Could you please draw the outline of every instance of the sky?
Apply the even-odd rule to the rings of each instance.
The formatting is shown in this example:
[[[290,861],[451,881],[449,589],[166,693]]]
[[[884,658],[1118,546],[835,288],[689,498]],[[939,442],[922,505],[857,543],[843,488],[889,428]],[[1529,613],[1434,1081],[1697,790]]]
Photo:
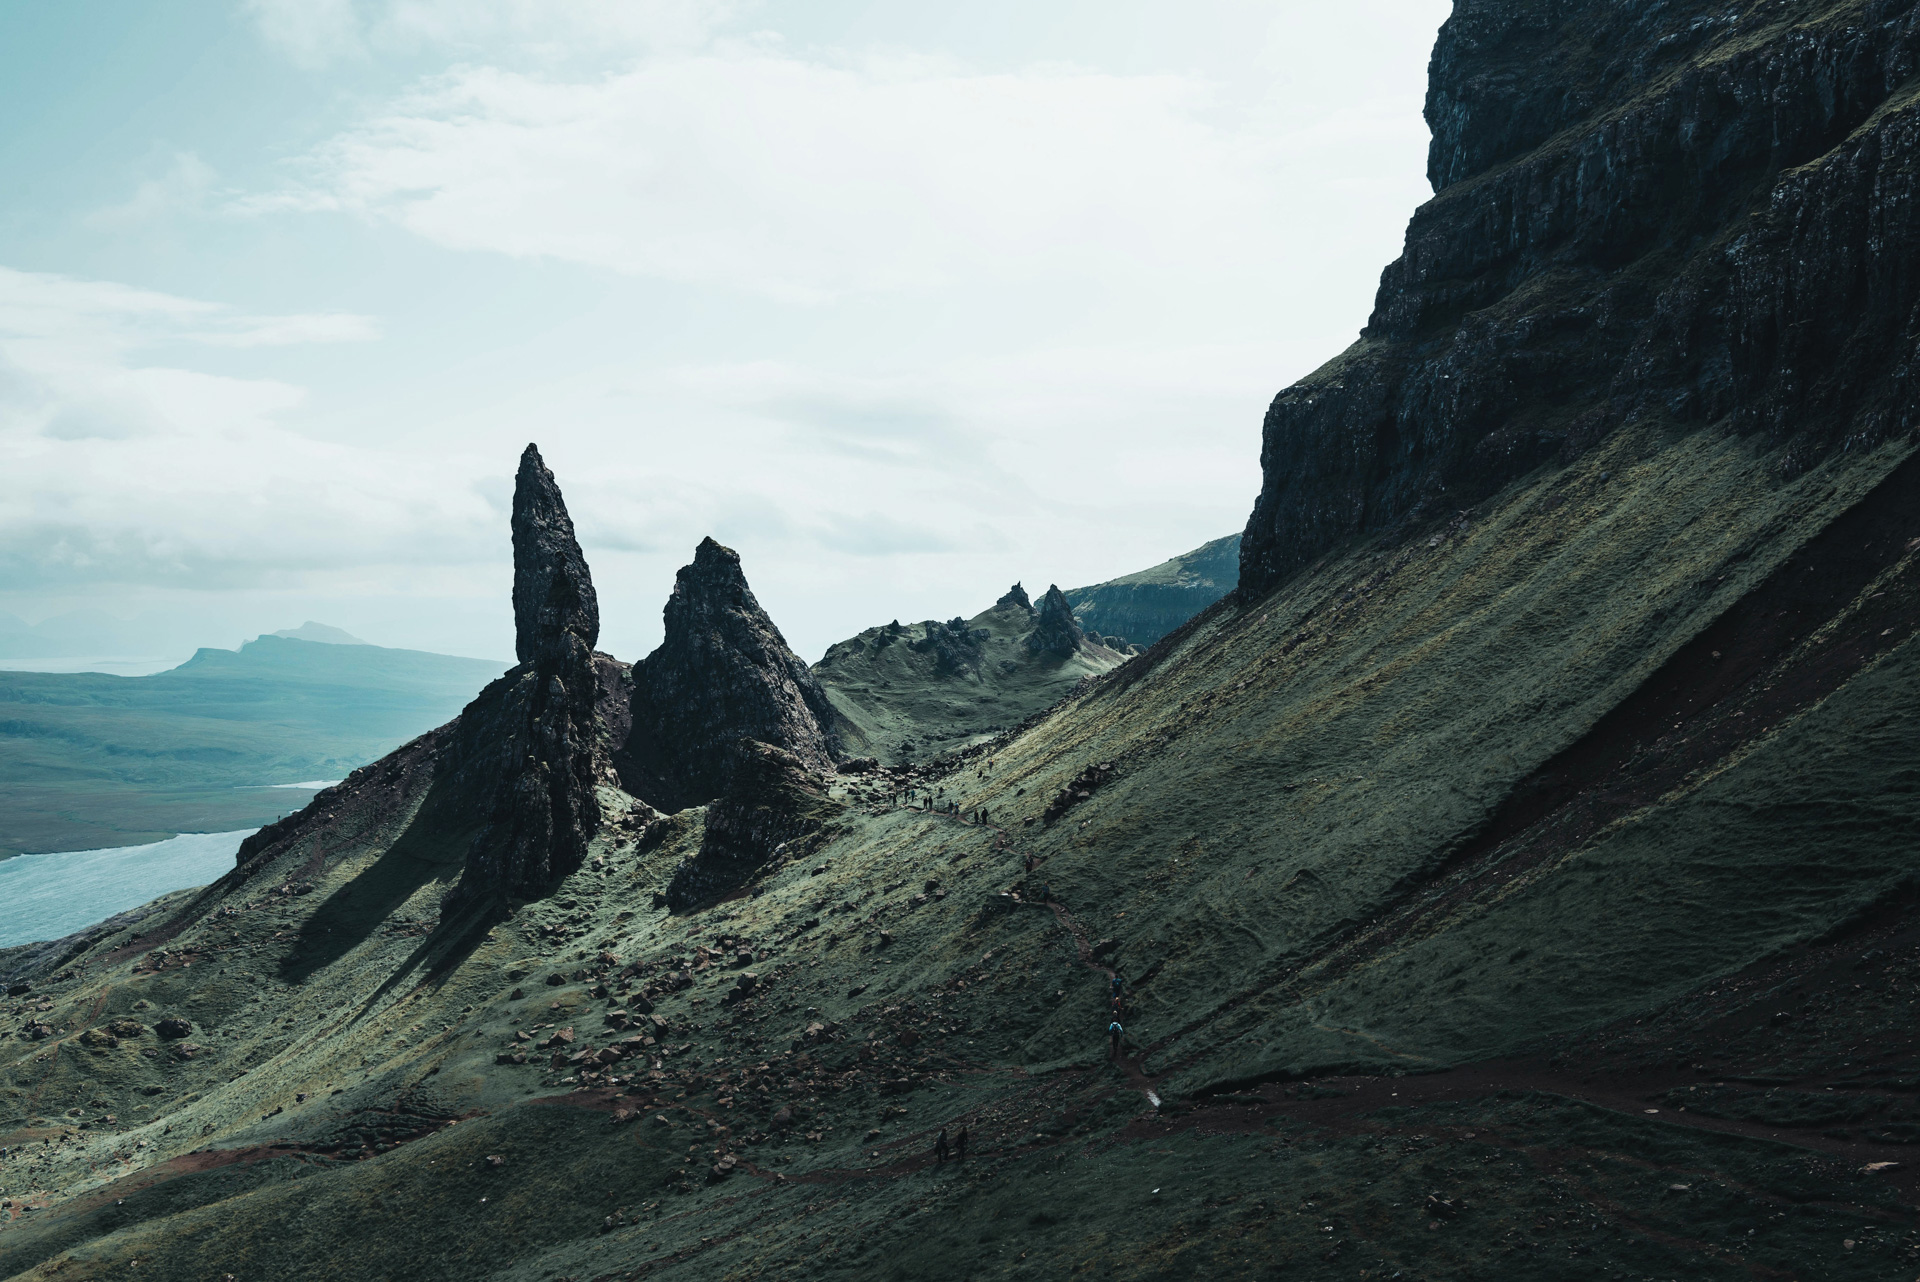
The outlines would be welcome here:
[[[1011,584],[1079,586],[1141,569],[1241,527],[1258,490],[1260,421],[1273,395],[1353,342],[1425,185],[1424,69],[1447,0],[1019,0],[947,5],[816,0],[180,0],[163,6],[66,0],[6,8],[0,49],[0,351],[0,614],[180,655],[316,619],[385,645],[511,658],[509,500],[519,450],[535,440],[562,487],[600,593],[603,649],[632,660],[653,648],[673,575],[707,534],[739,550],[755,592],[803,658],[877,622],[975,614]]]

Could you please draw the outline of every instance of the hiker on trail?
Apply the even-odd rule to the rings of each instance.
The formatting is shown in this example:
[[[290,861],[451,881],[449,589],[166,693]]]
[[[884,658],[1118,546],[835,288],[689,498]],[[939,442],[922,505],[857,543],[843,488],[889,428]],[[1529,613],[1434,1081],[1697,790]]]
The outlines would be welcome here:
[[[1035,869],[1037,865],[1037,861],[1034,855],[1030,852],[1024,857],[1025,872],[1030,875]]]
[[[1121,996],[1122,990],[1122,979],[1116,972],[1111,978],[1111,993],[1114,1001],[1118,1002]]]
[[[954,1153],[956,1160],[964,1160],[966,1153],[968,1134],[967,1128],[963,1126],[958,1132],[955,1138]]]
[[[1110,1023],[1108,1031],[1110,1042],[1110,1059],[1118,1059],[1123,1031],[1121,1023],[1116,1019]]]
[[[949,1152],[949,1143],[945,1128],[942,1128],[937,1136],[934,1147],[934,1152],[937,1162],[943,1163],[947,1160]]]

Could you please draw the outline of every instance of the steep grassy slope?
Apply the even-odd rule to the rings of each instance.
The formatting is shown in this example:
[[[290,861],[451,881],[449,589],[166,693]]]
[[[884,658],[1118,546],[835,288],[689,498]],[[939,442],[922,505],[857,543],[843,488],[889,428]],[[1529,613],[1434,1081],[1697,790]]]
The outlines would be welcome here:
[[[501,667],[486,661],[361,645],[343,646],[263,636],[234,652],[204,648],[191,661],[167,672],[132,679],[105,675],[0,672],[0,854],[135,844],[187,831],[222,831],[270,821],[287,810],[287,793],[260,791],[261,785],[336,778],[453,716]]]
[[[886,803],[898,780],[842,783],[847,810],[827,846],[716,909],[676,918],[653,895],[699,842],[700,810],[646,830],[617,822],[558,893],[500,920],[435,920],[464,843],[458,814],[434,814],[431,738],[318,800],[305,820],[226,883],[31,967],[39,977],[16,1011],[49,1031],[9,1042],[0,1267],[33,1276],[296,1276],[1057,1276],[1078,1266],[1119,1277],[1392,1275],[1893,1277],[1910,1268],[1912,1186],[1904,1160],[1920,1057],[1908,1011],[1920,957],[1910,910],[1920,765],[1905,729],[1920,706],[1912,526],[1920,467],[1890,450],[1784,482],[1742,441],[1696,434],[1620,440],[1585,466],[1535,477],[1423,539],[1352,547],[1265,599],[1220,607],[1019,735],[909,785],[1005,817],[996,829]],[[1128,982],[1128,1057],[1104,1061],[1108,959]],[[973,1146],[959,1167],[927,1160],[933,1132],[968,1125]],[[191,1058],[150,1031],[164,1014],[193,1021]],[[146,1026],[91,1045],[79,1035],[123,1017]]]
[[[1066,594],[1081,625],[1091,632],[1143,647],[1151,645],[1231,591],[1238,583],[1241,536],[1236,534],[1215,540],[1151,568],[1088,587],[1067,590]]]

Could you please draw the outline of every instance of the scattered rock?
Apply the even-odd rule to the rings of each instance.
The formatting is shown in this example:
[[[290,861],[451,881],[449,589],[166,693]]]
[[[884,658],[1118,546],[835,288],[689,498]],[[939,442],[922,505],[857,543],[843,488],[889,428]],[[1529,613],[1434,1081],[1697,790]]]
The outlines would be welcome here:
[[[189,1021],[176,1017],[169,1017],[157,1021],[154,1027],[155,1031],[162,1039],[177,1040],[187,1037],[192,1032],[192,1026]]]

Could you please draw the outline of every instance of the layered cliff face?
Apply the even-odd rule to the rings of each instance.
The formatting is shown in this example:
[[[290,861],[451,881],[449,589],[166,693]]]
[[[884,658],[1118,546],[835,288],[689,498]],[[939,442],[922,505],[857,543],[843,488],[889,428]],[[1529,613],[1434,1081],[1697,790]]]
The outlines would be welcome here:
[[[631,728],[613,759],[627,790],[668,812],[706,803],[726,791],[741,761],[743,739],[782,748],[812,772],[831,773],[834,759],[833,709],[805,664],[791,650],[748,586],[737,553],[708,537],[697,548],[693,562],[682,569],[664,611],[665,635],[660,647],[632,667]]]
[[[1153,644],[1226,595],[1238,584],[1241,535],[1235,534],[1212,541],[1151,568],[1091,586],[1065,591],[1076,621],[1087,631],[1101,633],[1107,640],[1146,647]]]
[[[470,847],[464,872],[451,902],[456,908],[486,897],[537,897],[579,866],[602,818],[595,788],[607,778],[607,740],[596,708],[602,694],[593,651],[599,624],[596,594],[557,483],[533,444],[528,446],[519,465],[512,511],[517,666],[487,687],[462,713],[453,730],[451,787],[468,796],[487,820]]]
[[[1920,320],[1920,234],[1914,201],[1920,177],[1920,118],[1909,78],[1920,63],[1920,18],[1906,1],[1741,6],[1575,1],[1460,0],[1435,49],[1426,114],[1434,132],[1428,172],[1437,196],[1414,215],[1402,257],[1385,271],[1371,321],[1356,346],[1274,400],[1263,429],[1263,488],[1245,532],[1240,575],[1245,593],[1263,593],[1350,535],[1453,515],[1541,465],[1575,457],[1626,425],[1673,431],[1718,425],[1773,453],[1775,474],[1788,481],[1821,459],[1909,433],[1914,426],[1913,325]]]

